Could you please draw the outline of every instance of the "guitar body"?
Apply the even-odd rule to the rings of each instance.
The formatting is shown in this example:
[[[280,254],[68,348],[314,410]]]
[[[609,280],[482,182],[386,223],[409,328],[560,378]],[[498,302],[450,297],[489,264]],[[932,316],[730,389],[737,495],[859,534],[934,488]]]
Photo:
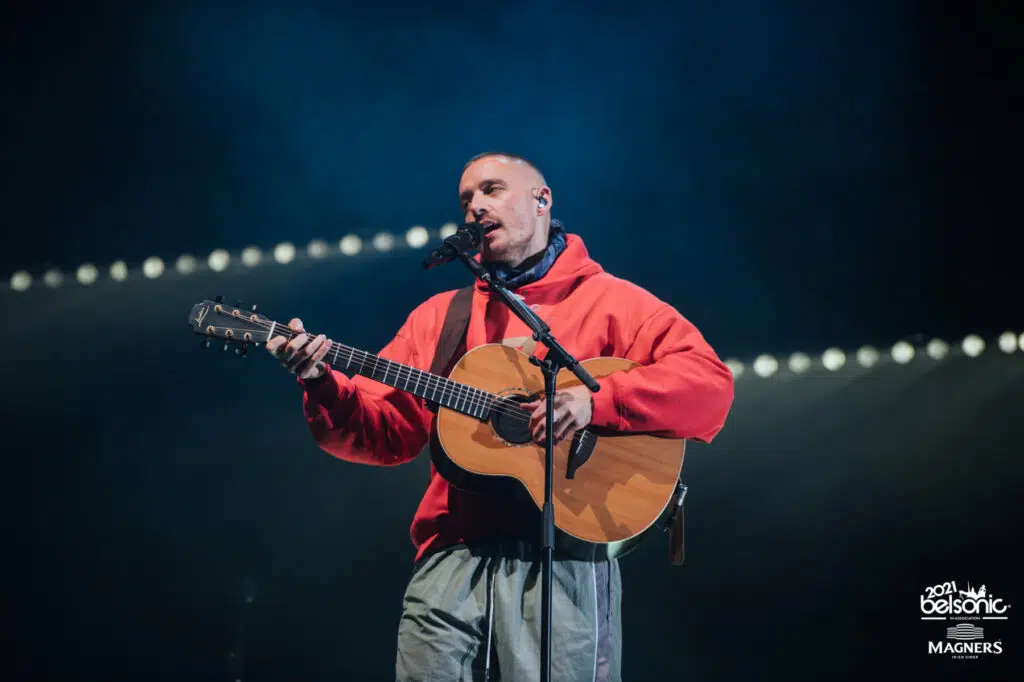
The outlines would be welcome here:
[[[554,447],[553,503],[557,550],[581,558],[614,558],[629,552],[652,530],[662,530],[661,523],[674,511],[686,440],[639,434],[620,434],[587,428]],[[437,435],[441,448],[430,448],[435,468],[454,486],[465,491],[486,494],[517,493],[541,511],[544,499],[545,449],[529,440],[528,413],[515,405],[544,395],[544,376],[523,352],[498,344],[489,344],[472,349],[462,357],[449,375],[452,380],[499,396],[484,420],[444,407],[438,408]],[[640,366],[622,358],[600,357],[581,362],[595,379]],[[580,384],[578,378],[565,368],[557,375],[557,391]]]

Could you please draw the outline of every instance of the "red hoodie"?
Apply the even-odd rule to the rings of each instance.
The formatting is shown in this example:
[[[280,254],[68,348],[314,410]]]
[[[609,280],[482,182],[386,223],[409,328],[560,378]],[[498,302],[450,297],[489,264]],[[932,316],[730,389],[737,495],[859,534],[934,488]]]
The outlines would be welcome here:
[[[734,397],[733,376],[696,328],[672,307],[637,285],[612,276],[590,257],[580,236],[568,233],[566,248],[543,278],[515,289],[549,326],[554,337],[579,361],[603,355],[625,358],[646,366],[598,380],[601,390],[594,394],[592,425],[624,431],[643,431],[709,443],[723,426]],[[379,466],[398,465],[415,459],[427,445],[437,419],[420,398],[356,374],[352,379],[332,369],[324,379],[298,382],[304,387],[303,408],[310,429],[321,449],[343,460]],[[430,482],[411,524],[410,534],[417,560],[429,552],[448,545],[496,536],[533,540],[539,535],[538,513],[509,500],[465,493],[453,487],[431,466]],[[429,371],[447,309],[455,290],[435,295],[416,308],[379,356]],[[497,342],[532,344],[530,331],[482,282],[476,281],[465,347]],[[539,344],[533,353],[543,358],[546,348]]]

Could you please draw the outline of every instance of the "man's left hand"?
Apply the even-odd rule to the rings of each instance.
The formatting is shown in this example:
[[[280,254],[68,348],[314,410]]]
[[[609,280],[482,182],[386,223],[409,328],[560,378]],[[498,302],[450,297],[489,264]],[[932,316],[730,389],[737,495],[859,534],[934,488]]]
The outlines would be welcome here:
[[[554,398],[554,419],[553,436],[555,445],[591,423],[593,412],[592,392],[583,385],[557,391]],[[530,428],[533,441],[540,445],[544,444],[546,433],[546,399],[542,398],[521,405],[522,408],[531,411]]]

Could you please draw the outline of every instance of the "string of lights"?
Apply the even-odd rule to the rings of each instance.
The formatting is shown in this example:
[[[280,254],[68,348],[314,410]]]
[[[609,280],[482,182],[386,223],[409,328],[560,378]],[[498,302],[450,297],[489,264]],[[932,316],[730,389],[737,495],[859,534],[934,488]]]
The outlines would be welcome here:
[[[923,350],[923,355],[936,362],[956,353],[972,358],[980,356],[988,348],[985,340],[977,334],[966,335],[958,344],[952,346],[944,340],[936,338],[930,340],[921,347],[904,340],[898,341],[886,351],[868,345],[859,347],[848,360],[846,351],[837,347],[828,348],[816,360],[806,353],[796,351],[783,359],[770,354],[761,354],[753,360],[749,367],[753,375],[762,378],[772,377],[787,369],[791,374],[803,374],[817,365],[831,372],[838,371],[849,364],[855,364],[863,368],[871,368],[883,362],[893,362],[900,365],[911,363]],[[1019,351],[1024,352],[1024,332],[1005,331],[996,339],[996,347],[1006,355]],[[736,379],[746,374],[748,366],[739,359],[731,358],[725,361]]]
[[[791,374],[802,374],[817,366],[831,372],[839,371],[849,363],[868,369],[888,360],[900,365],[910,364],[921,352],[933,361],[941,360],[953,353],[961,353],[968,357],[979,357],[986,349],[986,340],[973,333],[954,346],[941,339],[932,339],[921,347],[904,340],[897,342],[885,351],[869,346],[862,346],[847,357],[847,352],[837,347],[829,348],[816,358],[802,352],[795,352],[784,358],[762,353],[748,364],[734,357],[725,361],[737,379],[747,374],[748,368],[755,377],[768,378],[788,370]],[[258,246],[248,246],[236,253],[223,249],[215,249],[202,260],[191,254],[181,254],[172,265],[179,275],[190,275],[204,269],[220,273],[237,262],[244,267],[256,267],[264,263],[268,257],[278,264],[288,264],[301,257],[318,260],[334,256],[357,256],[365,250],[362,238],[354,234],[347,234],[334,245],[322,239],[313,239],[302,252],[291,242],[280,242],[267,254]],[[115,261],[106,268],[106,276],[113,281],[124,281],[136,273],[152,280],[167,273],[168,266],[160,257],[152,256],[143,261],[140,267],[132,270],[125,261]],[[405,233],[404,242],[410,248],[424,248],[434,236],[442,240],[456,233],[456,223],[447,223],[434,233],[422,226],[414,226]],[[1024,352],[1024,332],[1004,331],[996,341],[997,348],[1004,353]],[[84,287],[98,282],[102,274],[99,267],[91,263],[78,266],[73,280]],[[36,277],[23,269],[13,274],[5,288],[14,292],[25,292],[36,284]],[[390,232],[377,232],[368,245],[376,252],[388,252],[400,245],[398,238]],[[66,274],[58,269],[49,269],[38,278],[44,287],[56,288],[68,283]]]
[[[322,239],[313,239],[302,252],[292,243],[287,241],[279,243],[267,254],[259,246],[248,246],[235,253],[225,249],[215,249],[202,260],[191,254],[182,254],[173,262],[173,268],[179,275],[189,275],[205,269],[220,273],[237,262],[244,267],[256,267],[266,262],[268,258],[279,264],[288,264],[300,257],[322,259],[333,256],[356,256],[365,249],[362,238],[354,234],[347,234],[334,245]],[[26,292],[38,283],[47,288],[55,288],[74,283],[84,286],[94,285],[103,275],[117,282],[126,281],[134,274],[141,274],[144,278],[155,279],[168,272],[168,264],[159,256],[151,256],[143,261],[139,267],[133,269],[123,260],[115,261],[103,270],[94,263],[85,263],[79,266],[72,276],[54,267],[37,276],[23,269],[15,272],[4,287],[10,292]],[[431,232],[422,226],[414,226],[405,233],[404,241],[410,248],[422,248],[431,241]],[[378,252],[388,252],[400,245],[399,239],[390,232],[378,232],[370,241],[369,247]],[[442,240],[456,233],[456,223],[447,223],[434,233]]]

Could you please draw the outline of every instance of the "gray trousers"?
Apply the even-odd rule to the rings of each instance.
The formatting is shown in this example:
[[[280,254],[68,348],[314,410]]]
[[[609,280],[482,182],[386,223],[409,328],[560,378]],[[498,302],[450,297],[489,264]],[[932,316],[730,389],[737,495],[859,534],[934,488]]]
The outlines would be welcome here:
[[[414,570],[404,596],[398,635],[396,674],[398,682],[465,682],[488,680],[492,682],[533,682],[539,680],[541,655],[542,564],[539,551],[522,542],[510,541],[448,547],[422,559]],[[551,679],[561,682],[619,682],[621,678],[621,578],[617,561],[582,561],[561,559],[556,554],[552,569]]]

